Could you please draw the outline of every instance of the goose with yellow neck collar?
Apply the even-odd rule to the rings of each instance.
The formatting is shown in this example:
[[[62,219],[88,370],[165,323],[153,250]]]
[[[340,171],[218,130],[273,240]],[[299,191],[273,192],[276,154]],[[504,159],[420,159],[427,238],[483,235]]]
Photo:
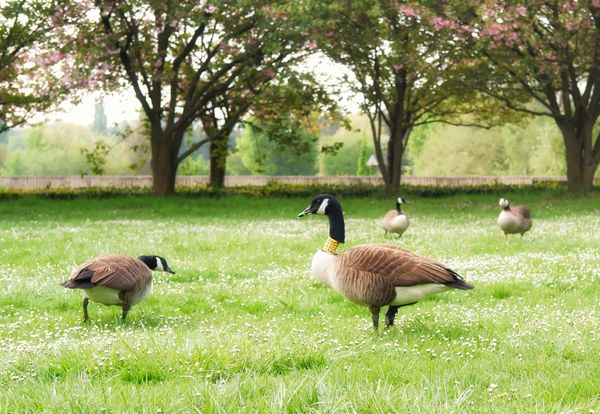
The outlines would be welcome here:
[[[338,254],[337,249],[340,244],[345,242],[345,228],[342,207],[332,194],[320,194],[314,198],[309,206],[298,215],[298,217],[313,214],[327,215],[329,222],[329,236],[323,248],[314,254],[311,269],[315,278],[352,301],[367,306],[371,312],[374,329],[378,329],[380,309],[388,305],[385,320],[385,326],[392,326],[399,307],[412,305],[424,297],[451,289],[470,290],[473,286],[465,282],[461,276],[441,263],[391,244],[365,244],[352,247]]]

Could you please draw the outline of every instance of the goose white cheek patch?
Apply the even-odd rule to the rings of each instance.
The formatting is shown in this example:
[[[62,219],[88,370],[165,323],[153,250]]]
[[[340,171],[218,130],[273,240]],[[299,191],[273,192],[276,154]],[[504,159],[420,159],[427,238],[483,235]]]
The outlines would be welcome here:
[[[160,258],[157,257],[156,259],[157,263],[156,270],[164,270],[163,265],[162,267],[162,263],[160,259]]]
[[[328,206],[329,200],[328,198],[327,198],[323,200],[317,212],[317,214],[319,214],[324,215],[325,213],[326,207]]]

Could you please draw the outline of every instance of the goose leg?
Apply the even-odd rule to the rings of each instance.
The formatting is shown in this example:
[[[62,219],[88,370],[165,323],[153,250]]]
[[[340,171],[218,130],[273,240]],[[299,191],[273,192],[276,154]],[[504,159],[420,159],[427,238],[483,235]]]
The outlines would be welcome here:
[[[395,317],[400,307],[409,306],[416,304],[418,302],[411,302],[413,303],[402,304],[404,305],[390,306],[388,307],[388,311],[386,312],[385,325],[386,327],[393,326],[394,324]]]
[[[123,306],[122,317],[122,321],[125,321],[127,315],[129,310],[130,310],[131,306],[129,303],[124,303]]]
[[[394,320],[396,315],[398,311],[399,306],[389,306],[385,316],[385,327],[389,327],[394,325]]]
[[[376,331],[378,328],[379,321],[379,317],[380,307],[378,306],[373,305],[369,305],[369,310],[371,311],[372,315],[373,326]]]
[[[84,317],[83,321],[85,322],[89,321],[88,313],[87,309],[89,301],[89,299],[88,297],[84,297],[83,302],[83,313]]]

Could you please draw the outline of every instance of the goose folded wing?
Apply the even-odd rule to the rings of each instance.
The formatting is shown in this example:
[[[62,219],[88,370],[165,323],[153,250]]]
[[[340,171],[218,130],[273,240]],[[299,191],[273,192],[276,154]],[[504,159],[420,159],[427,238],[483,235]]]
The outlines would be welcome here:
[[[393,286],[411,286],[430,283],[445,284],[460,280],[457,274],[440,263],[391,244],[370,244],[357,246],[347,250],[352,251],[352,263],[348,265],[382,276],[389,280]]]
[[[135,259],[124,256],[105,256],[97,259],[83,265],[76,279],[88,278],[91,284],[95,286],[100,285],[119,290],[128,290],[133,289],[138,282],[142,279],[151,277],[151,271],[141,262],[139,262]]]
[[[529,219],[531,218],[531,214],[529,209],[523,206],[516,206],[511,209],[515,214],[519,215],[524,218]]]

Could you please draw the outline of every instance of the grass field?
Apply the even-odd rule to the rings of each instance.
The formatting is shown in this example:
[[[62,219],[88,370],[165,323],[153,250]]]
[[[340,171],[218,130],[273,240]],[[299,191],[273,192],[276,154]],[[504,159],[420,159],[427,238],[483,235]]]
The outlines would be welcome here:
[[[309,198],[253,198],[240,196],[158,199],[147,197],[101,199],[49,200],[26,198],[0,202],[0,413],[125,413],[209,413],[404,412],[583,413],[600,412],[600,194],[576,199],[559,192],[412,198],[405,208],[413,223],[399,244],[444,262],[477,286],[473,291],[453,291],[425,299],[413,307],[401,308],[394,328],[373,333],[369,312],[312,280],[309,268],[312,255],[328,236],[324,217],[294,218],[311,202]],[[89,303],[91,323],[82,324],[81,293],[59,287],[76,264],[105,252],[163,255],[177,274],[155,273],[154,295],[131,310],[125,325],[120,322],[120,309]],[[376,219],[393,206],[393,201],[340,197],[346,215],[347,245],[385,241]],[[517,236],[505,240],[495,223],[500,195],[532,208],[534,227],[522,240]]]

